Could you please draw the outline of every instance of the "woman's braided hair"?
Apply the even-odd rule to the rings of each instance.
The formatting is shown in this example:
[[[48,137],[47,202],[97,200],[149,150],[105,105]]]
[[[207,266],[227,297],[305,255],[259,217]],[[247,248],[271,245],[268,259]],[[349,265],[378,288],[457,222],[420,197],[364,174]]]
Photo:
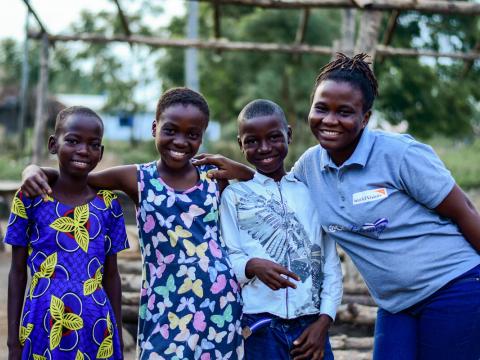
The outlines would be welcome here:
[[[315,85],[312,93],[311,100],[313,100],[314,93],[322,81],[331,80],[349,83],[358,88],[362,93],[364,98],[363,111],[365,112],[371,109],[376,96],[378,96],[378,84],[374,74],[369,65],[372,63],[365,59],[369,56],[364,53],[357,54],[352,57],[351,58],[342,53],[337,53],[335,60],[334,60],[322,67],[315,81]]]

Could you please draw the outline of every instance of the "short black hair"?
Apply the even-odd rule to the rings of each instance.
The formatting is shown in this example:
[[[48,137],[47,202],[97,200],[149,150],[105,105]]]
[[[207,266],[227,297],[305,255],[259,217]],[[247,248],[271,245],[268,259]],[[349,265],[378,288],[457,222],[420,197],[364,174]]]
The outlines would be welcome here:
[[[55,135],[58,135],[61,131],[64,123],[67,117],[71,115],[80,115],[97,118],[101,126],[102,134],[104,130],[104,126],[103,121],[99,115],[96,112],[89,108],[84,106],[72,106],[64,109],[60,111],[57,115],[55,125]]]
[[[316,90],[322,81],[329,80],[348,83],[360,90],[363,96],[363,111],[365,112],[371,109],[375,99],[378,95],[378,82],[372,70],[369,65],[371,63],[365,60],[369,56],[364,53],[357,54],[351,58],[342,53],[337,53],[336,58],[321,69],[316,79],[313,91],[311,97],[311,103],[312,101]]]
[[[196,107],[206,116],[208,122],[210,113],[209,107],[206,100],[203,95],[197,92],[186,87],[176,87],[168,90],[163,93],[158,101],[156,109],[156,116],[155,118],[157,122],[165,110],[169,107],[174,105],[179,104],[186,106],[188,105],[192,105]]]
[[[245,121],[258,117],[262,117],[266,116],[275,115],[283,122],[286,128],[288,128],[288,123],[285,114],[283,110],[279,105],[272,101],[265,99],[257,99],[248,103],[241,111],[238,116],[237,121],[238,125]]]

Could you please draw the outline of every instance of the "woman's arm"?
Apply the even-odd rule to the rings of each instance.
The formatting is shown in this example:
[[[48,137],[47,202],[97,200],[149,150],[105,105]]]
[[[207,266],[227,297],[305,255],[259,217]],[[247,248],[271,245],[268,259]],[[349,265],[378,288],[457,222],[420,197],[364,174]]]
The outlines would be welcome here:
[[[114,312],[115,317],[120,340],[121,348],[123,354],[123,345],[122,324],[121,301],[122,294],[121,289],[121,281],[118,269],[117,262],[117,255],[113,254],[106,257],[104,267],[103,282],[103,286],[106,292]]]
[[[443,217],[449,218],[456,223],[462,233],[467,240],[476,250],[480,252],[480,215],[471,201],[458,185],[455,185],[451,191],[447,196],[434,210]]]
[[[7,344],[9,351],[9,360],[16,360],[21,358],[23,347],[20,342],[19,335],[22,307],[26,288],[27,276],[27,260],[28,252],[26,247],[16,246],[12,246],[12,260],[9,273],[8,288],[8,333]]]

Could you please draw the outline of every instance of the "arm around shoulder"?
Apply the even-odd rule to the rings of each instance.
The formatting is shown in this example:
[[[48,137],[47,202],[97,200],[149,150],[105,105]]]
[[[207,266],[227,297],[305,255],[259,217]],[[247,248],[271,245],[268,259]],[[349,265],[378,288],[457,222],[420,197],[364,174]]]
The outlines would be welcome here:
[[[113,190],[119,190],[125,192],[132,200],[138,206],[138,196],[137,173],[136,165],[122,165],[120,166],[112,167],[107,169],[89,174],[88,181],[90,185],[97,188]]]

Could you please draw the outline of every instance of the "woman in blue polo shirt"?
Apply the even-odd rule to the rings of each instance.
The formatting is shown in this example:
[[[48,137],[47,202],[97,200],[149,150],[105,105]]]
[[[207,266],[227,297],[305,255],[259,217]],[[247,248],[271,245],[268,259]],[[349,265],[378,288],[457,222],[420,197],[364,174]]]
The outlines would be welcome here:
[[[480,216],[431,147],[416,141],[410,136],[368,130],[367,126],[377,91],[377,82],[363,54],[349,58],[339,53],[337,58],[322,69],[316,80],[309,117],[309,124],[320,145],[308,149],[297,162],[293,170],[296,176],[308,186],[312,197],[316,200],[323,229],[344,248],[358,268],[379,308],[375,332],[374,359],[469,359],[476,360],[480,358]]]
[[[377,95],[377,81],[362,53],[351,58],[339,53],[337,58],[323,68],[316,79],[309,116],[310,128],[320,144],[307,150],[296,163],[293,170],[296,177],[306,184],[317,206],[321,224],[326,232],[346,251],[358,268],[379,308],[375,332],[374,360],[427,360],[434,359],[479,360],[480,353],[480,216],[430,146],[417,142],[410,136],[367,130],[374,100]],[[221,156],[204,155],[200,157],[199,164],[210,162],[220,168],[213,176],[217,178],[252,178],[252,171]]]

